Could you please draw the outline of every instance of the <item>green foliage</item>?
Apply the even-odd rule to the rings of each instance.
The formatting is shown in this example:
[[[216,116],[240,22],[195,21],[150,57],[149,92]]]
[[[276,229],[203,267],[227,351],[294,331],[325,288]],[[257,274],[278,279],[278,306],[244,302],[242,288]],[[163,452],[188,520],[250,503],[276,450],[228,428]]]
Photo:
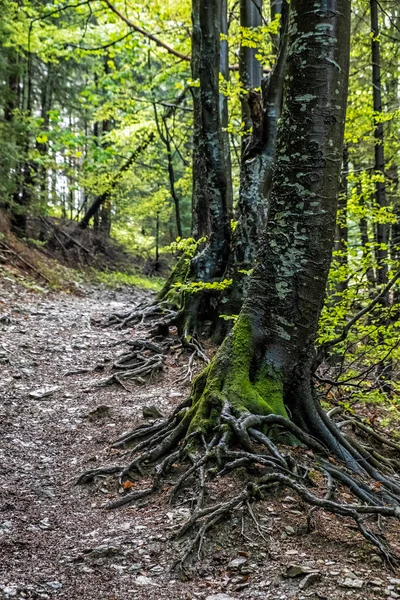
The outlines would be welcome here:
[[[235,324],[237,320],[239,316],[238,314],[234,315],[220,314],[219,317],[226,321],[233,321]]]
[[[108,287],[113,288],[119,288],[123,286],[137,287],[158,292],[161,290],[165,280],[160,277],[155,277],[151,278],[137,273],[131,273],[116,271],[102,271],[91,269],[89,275],[92,281],[103,284]]]
[[[180,282],[173,284],[173,287],[177,289],[180,292],[190,293],[195,294],[205,290],[210,291],[222,292],[232,285],[232,279],[225,279],[221,281],[209,282],[203,282],[199,281],[193,282]]]
[[[175,241],[170,244],[162,249],[165,252],[177,253],[181,252],[184,253],[189,257],[194,257],[199,246],[207,241],[205,237],[199,238],[197,241],[193,238],[185,238],[185,239],[178,237]]]

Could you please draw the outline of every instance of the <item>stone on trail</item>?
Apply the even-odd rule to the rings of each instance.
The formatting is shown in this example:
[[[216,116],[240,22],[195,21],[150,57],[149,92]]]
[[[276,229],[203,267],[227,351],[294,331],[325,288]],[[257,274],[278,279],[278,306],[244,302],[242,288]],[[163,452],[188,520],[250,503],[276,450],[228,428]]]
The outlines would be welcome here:
[[[227,566],[229,570],[230,569],[237,569],[243,566],[247,563],[247,559],[244,557],[240,556],[230,561]]]
[[[35,399],[43,399],[48,397],[60,389],[60,387],[58,386],[52,386],[50,387],[48,386],[29,392],[29,397],[31,397]]]
[[[134,583],[137,585],[144,586],[154,586],[159,587],[157,583],[154,582],[151,578],[144,576],[140,576],[136,578]]]
[[[305,575],[316,572],[316,569],[314,569],[310,567],[297,564],[289,564],[286,570],[285,576],[291,578],[298,577],[302,575]]]
[[[349,577],[345,579],[341,585],[344,587],[349,588],[356,589],[360,589],[362,588],[364,583],[363,581],[359,579],[354,579]]]
[[[224,593],[220,593],[212,595],[206,597],[205,600],[236,600],[235,598],[231,596]]]
[[[304,577],[304,579],[300,582],[299,587],[299,589],[304,590],[308,589],[310,586],[319,581],[321,577],[320,573],[314,572],[316,573],[310,573]]]

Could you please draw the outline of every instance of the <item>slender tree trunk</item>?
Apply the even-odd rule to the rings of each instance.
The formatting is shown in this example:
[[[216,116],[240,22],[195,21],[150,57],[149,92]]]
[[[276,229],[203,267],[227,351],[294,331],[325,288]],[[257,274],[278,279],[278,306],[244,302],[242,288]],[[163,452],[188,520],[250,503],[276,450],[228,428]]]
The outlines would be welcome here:
[[[241,85],[245,90],[241,98],[242,120],[244,128],[244,136],[242,142],[242,155],[250,138],[249,133],[253,125],[251,105],[252,101],[252,91],[261,87],[262,73],[262,66],[256,56],[260,49],[247,46],[242,43],[240,47],[239,58],[239,72]],[[263,0],[240,0],[240,26],[245,29],[253,29],[262,26],[262,18]],[[261,99],[261,90],[259,90],[259,96]]]
[[[224,314],[234,315],[239,313],[246,292],[250,272],[253,267],[261,233],[264,229],[268,211],[269,197],[275,160],[278,120],[281,114],[287,46],[288,7],[284,1],[280,42],[280,50],[273,70],[268,79],[261,81],[262,70],[253,48],[242,47],[240,66],[240,73],[243,86],[247,91],[242,100],[242,119],[247,130],[253,132],[245,137],[242,147],[240,189],[237,217],[237,225],[233,234],[232,249],[226,274],[226,278],[234,280],[228,292],[228,299],[220,309]],[[259,0],[255,6],[251,0],[242,0],[241,8],[242,26],[253,27],[260,25],[262,4]],[[217,330],[217,337],[224,334],[229,322],[221,322]],[[262,84],[262,93],[259,91]]]
[[[15,230],[21,235],[26,235],[27,223],[27,213],[32,204],[34,197],[34,167],[29,156],[31,148],[31,141],[28,132],[25,132],[25,138],[21,148],[24,156],[21,169],[21,186],[17,201],[19,205],[18,214],[14,220]],[[32,116],[32,55],[29,51],[27,54],[27,64],[24,83],[24,107],[25,113],[28,118]]]
[[[7,84],[5,89],[4,104],[4,121],[8,126],[6,130],[7,134],[17,148],[19,141],[15,126],[15,112],[19,105],[19,95],[20,80],[19,63],[17,55],[12,49],[8,49],[6,66],[7,70]],[[20,184],[20,166],[16,158],[9,158],[4,157],[4,162],[0,166],[1,170],[8,173],[8,185],[3,188],[0,200],[0,206],[6,210],[10,216],[11,224],[13,225],[14,214],[15,210],[15,201],[18,197],[18,193]]]
[[[381,208],[387,208],[385,177],[384,131],[381,118],[382,112],[381,66],[379,32],[378,4],[376,0],[370,0],[371,32],[372,81],[373,97],[373,106],[375,118],[374,132],[375,142],[374,148],[375,156],[374,170],[376,174],[381,176],[375,185],[375,198],[377,205]],[[387,261],[388,255],[389,225],[377,223],[376,226],[376,243],[377,283],[384,285],[388,282],[388,270]],[[383,301],[387,304],[387,299]]]
[[[374,149],[375,159],[374,166],[375,174],[380,176],[375,185],[375,200],[378,207],[384,209],[388,206],[386,194],[385,171],[384,129],[382,119],[382,92],[381,69],[378,4],[377,0],[370,0],[371,36],[372,80],[374,117],[374,132],[375,142]],[[386,223],[375,223],[375,248],[377,283],[382,286],[386,285],[388,281],[388,250],[390,226]],[[377,375],[384,391],[389,393],[391,389],[387,382],[391,379],[391,365],[387,361],[386,364],[380,363],[377,368]],[[383,309],[389,308],[389,295],[387,294],[382,298],[380,303]],[[381,343],[384,342],[382,334],[380,334]]]
[[[179,237],[183,237],[181,217],[180,208],[180,199],[175,186],[175,174],[173,164],[172,152],[171,143],[168,138],[166,145],[167,150],[168,170],[171,194],[174,202],[177,233]]]
[[[232,194],[229,188],[228,166],[226,162],[227,149],[224,143],[224,135],[221,118],[221,100],[219,86],[219,77],[221,46],[220,33],[222,18],[222,0],[194,0],[192,13],[193,27],[192,67],[193,78],[197,79],[199,87],[194,88],[194,111],[193,200],[193,233],[196,238],[207,237],[201,250],[191,262],[190,281],[210,282],[219,280],[224,274],[229,254],[231,232],[230,221],[230,207]],[[190,334],[203,322],[213,317],[202,293],[187,295],[182,313],[182,330],[185,335]]]
[[[111,198],[108,198],[102,205],[99,214],[99,230],[104,237],[109,237],[111,232],[111,215],[112,207]],[[108,143],[105,138],[106,134],[111,130],[111,123],[109,119],[102,121],[102,136],[101,143],[104,148],[108,147]],[[105,67],[105,73],[109,73],[107,67]]]
[[[336,226],[335,242],[334,249],[337,254],[335,260],[339,267],[342,279],[338,284],[335,292],[341,293],[347,289],[348,285],[347,281],[348,263],[348,236],[347,213],[348,191],[348,178],[349,162],[348,147],[345,145],[343,155],[343,164],[341,182],[341,187],[338,202],[338,218]]]
[[[41,128],[44,133],[49,132],[50,117],[49,113],[51,109],[53,96],[54,82],[54,65],[50,62],[47,66],[47,73],[44,79],[41,98],[41,115],[42,123]],[[40,202],[42,206],[47,207],[48,199],[48,173],[45,165],[42,164],[36,167],[36,172],[38,181]],[[36,142],[36,147],[40,155],[44,160],[47,156],[49,151],[49,146],[46,140],[45,142]]]
[[[229,213],[232,213],[233,203],[232,174],[232,170],[229,133],[227,129],[229,122],[228,99],[227,94],[222,91],[220,94],[220,116],[222,132],[221,132],[224,160],[226,171],[227,186],[226,195],[226,201]],[[228,0],[221,0],[221,18],[220,65],[220,74],[225,82],[228,83],[230,78],[229,63],[229,47],[228,40],[223,37],[228,35]]]
[[[171,135],[167,124],[167,120],[165,116],[162,117],[163,126],[161,125],[158,117],[156,104],[154,104],[154,112],[158,133],[161,140],[165,146],[167,155],[168,173],[171,196],[174,202],[176,226],[178,236],[182,238],[182,229],[180,209],[180,199],[175,187],[175,174],[173,162],[173,158],[171,140]]]

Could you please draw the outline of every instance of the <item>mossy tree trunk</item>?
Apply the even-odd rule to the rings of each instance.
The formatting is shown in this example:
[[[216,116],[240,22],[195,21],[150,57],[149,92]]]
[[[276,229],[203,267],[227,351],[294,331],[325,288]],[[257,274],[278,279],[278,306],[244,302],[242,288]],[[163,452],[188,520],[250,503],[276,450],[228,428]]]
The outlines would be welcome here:
[[[348,77],[350,4],[348,0],[332,0],[315,4],[313,0],[296,0],[291,4],[285,104],[278,130],[277,162],[271,192],[269,214],[246,298],[235,327],[222,345],[209,368],[202,396],[208,404],[209,390],[219,406],[225,401],[250,412],[263,413],[269,410],[282,415],[287,411],[290,417],[298,426],[323,440],[326,445],[350,462],[354,462],[350,452],[337,441],[334,429],[326,420],[311,388],[311,378],[314,355],[314,345],[320,313],[323,305],[334,240],[342,158]]]

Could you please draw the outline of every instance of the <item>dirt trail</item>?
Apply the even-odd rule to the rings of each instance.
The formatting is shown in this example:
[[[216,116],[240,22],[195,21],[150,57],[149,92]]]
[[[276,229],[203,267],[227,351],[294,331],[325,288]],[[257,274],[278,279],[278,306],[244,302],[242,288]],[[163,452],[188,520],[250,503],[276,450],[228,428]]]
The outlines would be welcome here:
[[[281,494],[256,509],[269,542],[268,550],[251,523],[243,522],[240,514],[233,515],[230,522],[218,528],[205,545],[205,557],[189,581],[180,580],[169,568],[182,543],[170,542],[171,532],[188,514],[187,502],[174,507],[166,505],[163,493],[144,504],[106,512],[102,506],[119,492],[114,478],[102,479],[89,486],[76,487],[73,482],[84,470],[112,462],[124,464],[128,459],[109,449],[109,443],[141,419],[143,406],[154,404],[165,414],[187,394],[188,385],[175,383],[187,363],[187,356],[174,354],[169,357],[164,372],[148,385],[129,391],[119,386],[96,388],[90,384],[103,376],[101,371],[71,375],[67,372],[108,362],[125,349],[124,342],[139,334],[136,330],[121,331],[99,328],[91,320],[113,310],[124,309],[143,296],[144,292],[132,291],[115,292],[99,288],[85,289],[82,298],[61,293],[37,294],[5,278],[0,283],[0,421],[1,435],[0,458],[0,597],[111,600],[203,599],[215,596],[215,600],[254,599],[278,600],[312,598],[319,599],[400,597],[400,582],[382,566],[381,561],[347,524],[325,515],[318,516],[316,532],[305,536],[305,508],[294,498]],[[291,562],[319,573],[308,587],[303,584],[305,573],[293,578],[283,578]],[[226,479],[222,485],[234,488],[235,482]]]

